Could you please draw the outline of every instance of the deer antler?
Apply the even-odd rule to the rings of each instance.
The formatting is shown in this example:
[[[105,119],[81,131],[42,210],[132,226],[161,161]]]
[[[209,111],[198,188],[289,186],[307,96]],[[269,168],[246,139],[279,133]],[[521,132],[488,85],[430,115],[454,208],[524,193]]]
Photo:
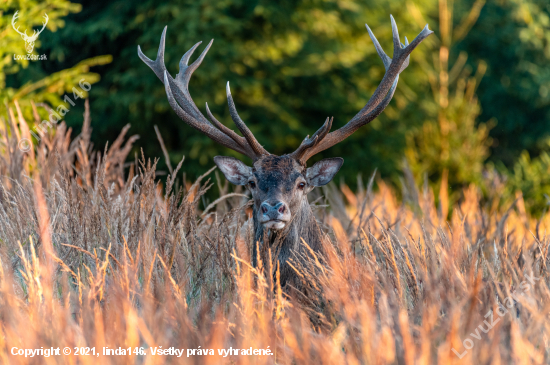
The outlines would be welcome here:
[[[193,52],[202,42],[196,44],[182,56],[179,66],[180,70],[175,79],[169,74],[164,63],[165,41],[167,27],[165,27],[161,37],[157,58],[153,61],[144,55],[138,45],[138,54],[142,61],[147,64],[164,84],[169,103],[178,116],[187,124],[203,133],[216,142],[256,160],[262,156],[269,154],[258,142],[251,132],[238,115],[229,89],[229,84],[227,84],[227,96],[231,115],[233,120],[244,137],[242,137],[218,121],[212,114],[206,103],[206,110],[210,123],[197,108],[190,95],[188,88],[189,81],[193,73],[201,64],[213,41],[212,39],[198,59],[188,66],[188,62]]]
[[[370,28],[366,25],[367,30],[374,44],[378,54],[383,61],[386,71],[384,77],[367,103],[348,123],[341,128],[333,132],[328,133],[332,125],[332,119],[327,118],[323,126],[310,138],[307,136],[298,149],[290,155],[304,165],[309,158],[318,153],[331,147],[347,138],[359,128],[375,119],[387,107],[393,96],[398,82],[399,74],[408,66],[410,53],[427,37],[433,32],[426,26],[410,44],[405,36],[405,44],[401,44],[397,27],[393,16],[390,16],[392,28],[394,49],[393,59],[389,58],[384,52]]]

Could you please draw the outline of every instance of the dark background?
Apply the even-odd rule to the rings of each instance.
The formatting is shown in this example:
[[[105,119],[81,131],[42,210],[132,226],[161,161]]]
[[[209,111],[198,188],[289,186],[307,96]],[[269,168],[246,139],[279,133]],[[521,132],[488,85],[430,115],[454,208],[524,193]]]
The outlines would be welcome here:
[[[202,112],[206,101],[219,120],[232,127],[225,96],[225,83],[230,81],[234,98],[241,117],[268,151],[279,154],[292,152],[307,134],[312,134],[328,116],[335,116],[333,128],[341,127],[365,104],[383,76],[384,70],[364,27],[367,22],[388,54],[392,55],[389,13],[395,17],[401,34],[411,40],[421,29],[407,1],[238,1],[209,0],[197,1],[94,1],[81,1],[82,11],[66,16],[64,28],[42,34],[40,53],[48,53],[50,62],[32,63],[27,70],[12,77],[12,84],[70,67],[87,58],[108,54],[113,56],[112,63],[91,69],[101,75],[101,80],[91,89],[93,139],[97,147],[114,140],[123,126],[129,122],[132,126],[130,132],[141,136],[135,149],[143,148],[147,156],[163,156],[152,126],[158,125],[174,165],[185,155],[185,168],[189,178],[203,173],[213,164],[212,157],[219,154],[238,156],[234,152],[217,145],[179,120],[168,104],[162,84],[137,55],[137,44],[149,58],[155,58],[163,26],[168,25],[166,44],[166,65],[174,77],[177,72],[180,57],[197,41],[204,41],[193,57],[197,57],[212,37],[215,43],[190,82],[191,95]],[[417,176],[428,175],[431,183],[438,184],[444,170],[448,169],[452,188],[478,181],[458,171],[470,169],[472,159],[481,166],[496,166],[502,171],[513,171],[522,151],[533,159],[548,149],[550,126],[550,31],[549,27],[550,3],[542,0],[499,0],[483,4],[478,19],[463,39],[450,43],[449,66],[453,65],[462,51],[468,55],[464,70],[473,76],[481,61],[488,67],[476,90],[474,124],[461,126],[461,114],[449,117],[457,128],[476,128],[490,120],[489,136],[481,142],[488,150],[473,157],[462,157],[460,149],[456,150],[457,171],[443,159],[420,155],[421,160],[435,159],[433,165],[411,167]],[[402,74],[394,100],[379,118],[343,142],[314,158],[342,156],[346,162],[338,176],[353,184],[358,172],[368,177],[376,167],[383,177],[398,182],[407,148],[420,151],[408,142],[441,116],[430,78],[438,76],[437,62],[432,62],[439,49],[434,37],[413,52],[410,67]],[[441,40],[441,3],[432,0],[413,3]],[[469,0],[454,4],[450,26],[458,28],[475,4]],[[67,122],[78,132],[82,121],[82,103],[67,118]],[[449,95],[457,91],[450,86]]]

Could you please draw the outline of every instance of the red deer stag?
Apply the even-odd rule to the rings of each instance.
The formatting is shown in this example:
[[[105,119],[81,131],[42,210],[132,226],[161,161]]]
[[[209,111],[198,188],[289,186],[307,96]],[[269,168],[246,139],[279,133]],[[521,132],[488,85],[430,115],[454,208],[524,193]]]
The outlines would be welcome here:
[[[206,118],[199,110],[191,98],[188,88],[189,81],[194,71],[198,68],[212,44],[212,40],[196,61],[188,65],[191,55],[202,42],[197,43],[183,55],[179,64],[180,71],[174,79],[167,71],[164,62],[166,26],[162,34],[156,60],[151,60],[143,54],[138,45],[138,54],[142,61],[147,64],[164,84],[169,103],[178,116],[187,124],[203,133],[216,142],[253,159],[253,167],[248,166],[236,158],[217,156],[213,160],[231,183],[246,186],[254,199],[253,214],[255,242],[259,242],[260,246],[278,247],[282,286],[295,276],[293,269],[286,263],[293,251],[302,252],[300,238],[304,239],[314,251],[321,252],[322,233],[306,197],[313,188],[328,184],[343,164],[343,158],[325,158],[307,169],[306,162],[312,156],[335,145],[348,137],[361,127],[375,119],[388,105],[394,94],[400,73],[408,66],[410,53],[431,33],[427,25],[409,45],[405,36],[405,44],[401,44],[395,20],[391,17],[394,50],[393,59],[387,56],[368,26],[367,30],[386,69],[385,75],[370,99],[359,113],[340,129],[330,132],[333,119],[328,117],[324,124],[310,137],[306,137],[297,150],[290,154],[279,156],[274,155],[265,150],[238,115],[228,84],[226,90],[230,114],[242,137],[219,121],[212,115],[206,103]],[[256,250],[254,250],[253,263],[256,263]]]

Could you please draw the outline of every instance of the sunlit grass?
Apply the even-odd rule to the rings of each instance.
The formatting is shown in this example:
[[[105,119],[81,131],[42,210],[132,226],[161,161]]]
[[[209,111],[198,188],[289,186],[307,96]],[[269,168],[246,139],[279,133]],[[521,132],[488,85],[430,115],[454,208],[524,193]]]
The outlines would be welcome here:
[[[521,197],[505,206],[483,197],[474,185],[464,191],[448,220],[444,218],[446,191],[440,192],[437,206],[431,189],[418,190],[409,181],[405,205],[383,181],[360,183],[356,192],[336,184],[312,193],[316,213],[325,230],[325,255],[295,256],[291,261],[303,283],[303,293],[279,287],[276,257],[251,267],[252,231],[247,198],[237,194],[222,199],[205,214],[206,202],[201,199],[207,189],[219,190],[222,196],[230,192],[223,180],[212,185],[212,172],[193,183],[179,183],[172,176],[161,186],[155,176],[155,163],[144,159],[129,167],[129,177],[122,174],[132,140],[126,145],[123,135],[100,157],[89,146],[89,117],[80,136],[72,143],[62,125],[53,138],[45,138],[34,156],[19,152],[16,138],[2,140],[0,159],[0,325],[0,364],[29,364],[31,359],[12,355],[12,349],[93,347],[100,356],[71,355],[33,358],[34,363],[94,364],[99,363],[246,363],[317,364],[546,363],[548,359],[548,312],[550,308],[548,285],[548,217],[535,221],[527,215]],[[112,349],[143,348],[144,354],[102,356],[104,346]],[[229,355],[217,351],[231,349],[270,350],[271,355]],[[151,355],[160,347],[183,349],[182,357]],[[485,315],[500,304],[505,306],[491,317]],[[181,177],[184,164],[173,175]]]

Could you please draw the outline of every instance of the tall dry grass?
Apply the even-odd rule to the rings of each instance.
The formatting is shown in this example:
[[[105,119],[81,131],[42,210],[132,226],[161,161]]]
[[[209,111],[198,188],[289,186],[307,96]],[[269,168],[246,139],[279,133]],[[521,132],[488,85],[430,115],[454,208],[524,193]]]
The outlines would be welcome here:
[[[450,219],[446,221],[446,192],[440,193],[441,206],[437,207],[430,189],[417,190],[410,178],[404,181],[403,204],[383,181],[360,183],[357,192],[335,184],[314,193],[312,200],[317,215],[326,232],[325,257],[293,258],[292,262],[308,295],[280,289],[275,255],[253,268],[249,262],[253,245],[248,199],[238,190],[230,194],[228,185],[210,170],[193,184],[176,181],[183,164],[178,165],[162,186],[156,176],[156,163],[142,157],[126,164],[135,137],[125,138],[126,131],[102,153],[95,152],[90,143],[90,120],[88,107],[81,134],[71,141],[70,132],[63,124],[43,139],[34,152],[22,153],[17,147],[18,140],[29,133],[16,110],[1,128],[0,161],[0,364],[191,363],[276,364],[395,364],[470,363],[475,364],[548,363],[549,303],[548,277],[549,217],[536,221],[528,217],[520,199],[503,205],[498,199],[500,186],[496,178],[493,191],[483,199],[474,185],[463,192],[463,199],[453,207]],[[74,347],[85,348],[142,348],[146,355],[75,356]],[[71,348],[74,354],[32,358],[11,355],[14,349]],[[272,355],[218,355],[218,349],[269,349]],[[154,347],[185,349],[182,358],[150,354]],[[208,189],[218,189],[221,197],[210,204],[203,196]],[[187,349],[213,350],[214,355],[192,355]]]

